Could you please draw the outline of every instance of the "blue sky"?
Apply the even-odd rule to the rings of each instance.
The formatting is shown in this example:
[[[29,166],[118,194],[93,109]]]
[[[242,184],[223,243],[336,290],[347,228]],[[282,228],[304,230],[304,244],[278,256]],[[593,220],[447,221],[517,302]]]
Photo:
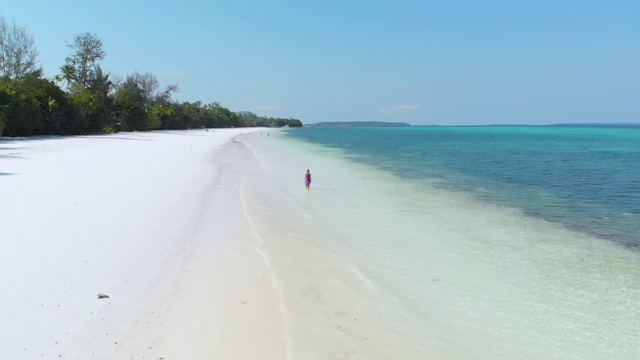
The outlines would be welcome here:
[[[261,115],[298,118],[307,124],[322,121],[403,121],[415,124],[465,125],[506,123],[523,124],[543,124],[565,122],[640,122],[640,0],[596,1],[492,1],[411,1],[256,1],[176,1],[96,0],[70,1],[0,0],[0,16],[29,29],[35,38],[45,76],[52,78],[71,51],[65,45],[77,34],[90,31],[102,39],[108,57],[101,63],[105,70],[123,77],[135,71],[155,73],[163,86],[177,82],[180,87],[176,100],[218,102],[234,111],[252,111]]]

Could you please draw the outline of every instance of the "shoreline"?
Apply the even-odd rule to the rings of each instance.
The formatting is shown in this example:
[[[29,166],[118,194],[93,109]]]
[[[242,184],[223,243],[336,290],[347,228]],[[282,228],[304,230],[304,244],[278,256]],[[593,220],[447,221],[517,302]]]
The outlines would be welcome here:
[[[390,172],[351,160],[348,152],[303,141],[280,134],[270,138],[254,136],[243,138],[262,161],[262,166],[249,175],[247,193],[250,216],[264,242],[263,248],[283,286],[283,299],[289,319],[293,359],[353,358],[454,359],[486,358],[499,359],[564,359],[569,357],[627,359],[637,352],[638,335],[634,332],[638,318],[637,255],[618,246],[540,219],[532,218],[514,209],[483,202],[464,192],[448,191],[419,180],[403,179]],[[310,167],[314,181],[310,191],[304,190],[303,173]]]

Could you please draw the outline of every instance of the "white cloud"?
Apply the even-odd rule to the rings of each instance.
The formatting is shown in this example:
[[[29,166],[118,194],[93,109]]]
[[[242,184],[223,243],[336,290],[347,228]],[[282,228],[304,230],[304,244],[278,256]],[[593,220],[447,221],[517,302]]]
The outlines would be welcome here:
[[[383,113],[392,113],[409,112],[416,111],[422,109],[422,105],[418,104],[405,104],[401,105],[397,105],[392,107],[386,108],[379,110]]]

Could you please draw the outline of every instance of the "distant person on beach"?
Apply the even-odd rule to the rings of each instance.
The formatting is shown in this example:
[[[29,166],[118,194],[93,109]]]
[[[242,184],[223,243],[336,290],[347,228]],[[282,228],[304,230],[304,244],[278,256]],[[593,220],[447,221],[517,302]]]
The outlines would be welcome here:
[[[310,185],[312,181],[311,174],[309,169],[307,169],[307,171],[305,175],[305,183],[306,189],[310,189]]]

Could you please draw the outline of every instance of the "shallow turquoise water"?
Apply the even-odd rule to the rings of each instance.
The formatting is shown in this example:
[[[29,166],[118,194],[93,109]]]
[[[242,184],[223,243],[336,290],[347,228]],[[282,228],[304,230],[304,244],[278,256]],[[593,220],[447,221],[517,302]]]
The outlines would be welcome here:
[[[640,251],[629,251],[630,237],[618,232],[605,241],[592,235],[603,230],[592,224],[579,210],[592,212],[602,205],[568,200],[577,194],[593,202],[599,194],[580,194],[581,185],[560,183],[568,171],[584,177],[579,168],[593,165],[589,161],[575,162],[571,152],[597,151],[582,129],[534,129],[526,135],[518,128],[477,128],[348,129],[302,129],[242,138],[261,165],[248,176],[241,192],[252,229],[278,280],[292,358],[409,359],[638,359],[640,355],[638,325],[640,321]],[[629,235],[636,224],[601,218],[611,228],[621,222]],[[302,176],[310,168],[314,178],[310,190],[305,189]],[[614,176],[602,170],[592,176]],[[559,170],[554,163],[570,164]],[[634,212],[619,218],[638,216]]]
[[[531,127],[488,126],[484,127],[417,127],[395,128],[306,128],[289,130],[287,135],[312,142],[345,150],[356,160],[390,171],[400,176],[424,181],[448,189],[469,192],[481,200],[519,209],[527,215],[562,224],[566,227],[620,243],[635,249],[640,246],[640,128],[595,127]]]

